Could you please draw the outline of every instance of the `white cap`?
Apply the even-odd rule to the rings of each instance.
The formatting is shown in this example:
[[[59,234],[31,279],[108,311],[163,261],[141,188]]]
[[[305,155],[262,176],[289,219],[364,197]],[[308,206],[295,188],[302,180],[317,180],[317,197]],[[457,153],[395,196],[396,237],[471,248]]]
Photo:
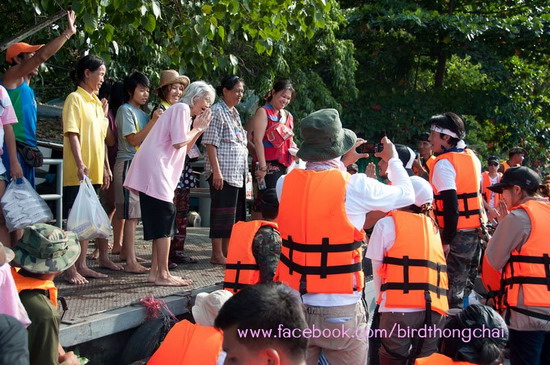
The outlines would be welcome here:
[[[419,207],[427,203],[432,203],[433,199],[433,190],[429,182],[422,178],[418,176],[411,176],[410,178],[412,183],[415,194],[415,200],[414,204]]]
[[[226,290],[217,290],[210,293],[201,292],[196,296],[195,303],[192,309],[192,313],[196,323],[205,326],[214,326],[214,322],[222,306],[228,299],[232,297],[232,293]]]

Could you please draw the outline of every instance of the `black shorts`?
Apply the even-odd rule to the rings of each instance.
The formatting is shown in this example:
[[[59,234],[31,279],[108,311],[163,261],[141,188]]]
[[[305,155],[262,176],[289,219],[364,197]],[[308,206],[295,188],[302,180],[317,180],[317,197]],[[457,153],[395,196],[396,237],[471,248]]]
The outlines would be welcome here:
[[[63,213],[65,217],[68,217],[68,213],[71,209],[75,201],[79,191],[80,185],[75,185],[71,186],[63,186],[63,195],[62,199],[63,203]],[[92,184],[97,194],[101,186],[100,184]]]
[[[176,228],[176,211],[175,206],[172,202],[168,202],[160,200],[140,192],[139,195],[140,199],[141,217],[143,224],[144,240],[153,240],[158,238],[173,237],[177,231]]]

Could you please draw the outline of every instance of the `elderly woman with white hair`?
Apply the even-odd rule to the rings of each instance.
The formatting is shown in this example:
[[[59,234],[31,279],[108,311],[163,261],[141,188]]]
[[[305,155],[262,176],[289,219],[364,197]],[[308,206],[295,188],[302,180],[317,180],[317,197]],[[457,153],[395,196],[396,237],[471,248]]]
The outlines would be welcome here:
[[[211,118],[210,106],[215,97],[215,91],[213,87],[203,81],[197,81],[190,84],[181,103],[174,104],[164,112],[141,145],[135,156],[124,183],[124,187],[139,192],[145,240],[153,240],[152,263],[148,281],[156,285],[171,286],[183,286],[191,284],[191,280],[187,280],[171,275],[168,270],[168,260],[170,240],[176,231],[175,223],[176,211],[173,201],[175,189],[184,166],[187,151],[195,144],[198,138],[209,125]],[[194,123],[191,117],[195,117]]]

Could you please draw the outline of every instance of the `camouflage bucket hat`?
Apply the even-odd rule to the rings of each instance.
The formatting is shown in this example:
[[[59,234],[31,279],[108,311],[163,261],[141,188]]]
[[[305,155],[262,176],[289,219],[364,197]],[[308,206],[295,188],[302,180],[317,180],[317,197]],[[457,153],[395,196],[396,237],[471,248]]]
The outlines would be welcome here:
[[[30,272],[42,274],[47,273],[58,273],[64,271],[74,264],[81,252],[81,248],[75,233],[68,231],[64,231],[57,227],[42,223],[34,225],[25,228],[23,236],[13,249],[15,253],[14,263],[18,266],[25,269]]]

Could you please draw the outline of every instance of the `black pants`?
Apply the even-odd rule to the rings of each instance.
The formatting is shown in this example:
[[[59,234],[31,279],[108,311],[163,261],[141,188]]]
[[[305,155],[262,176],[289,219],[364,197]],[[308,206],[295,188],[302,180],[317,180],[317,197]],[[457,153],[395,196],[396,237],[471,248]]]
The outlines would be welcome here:
[[[509,332],[510,358],[511,365],[541,365],[550,364],[550,331],[521,331],[510,329]]]

